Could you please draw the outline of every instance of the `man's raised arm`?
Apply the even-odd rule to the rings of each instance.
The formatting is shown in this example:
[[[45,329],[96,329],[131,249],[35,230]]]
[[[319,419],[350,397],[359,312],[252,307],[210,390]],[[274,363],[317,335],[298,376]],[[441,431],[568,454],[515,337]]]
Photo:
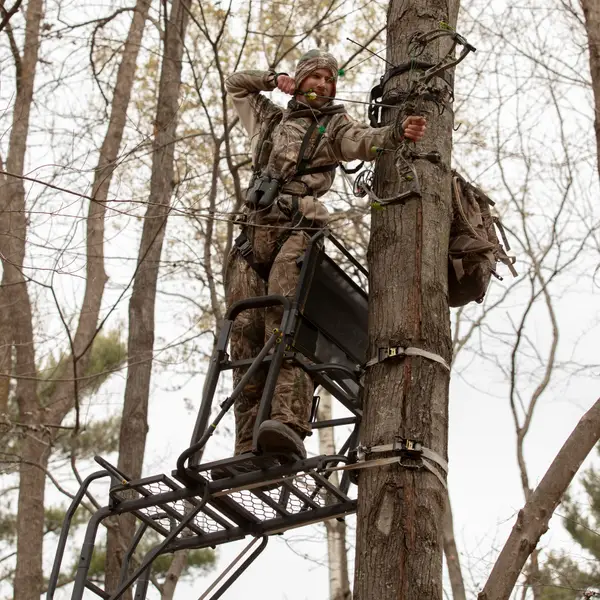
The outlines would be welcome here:
[[[273,91],[276,87],[276,73],[272,71],[251,70],[237,72],[228,77],[225,83],[226,91],[233,101],[234,107],[251,140],[258,131],[260,125],[271,113],[282,110],[259,92],[264,91]]]

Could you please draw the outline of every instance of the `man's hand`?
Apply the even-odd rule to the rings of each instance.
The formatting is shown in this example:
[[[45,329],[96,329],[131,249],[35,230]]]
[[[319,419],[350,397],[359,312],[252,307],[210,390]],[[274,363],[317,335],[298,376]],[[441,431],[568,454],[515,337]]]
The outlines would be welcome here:
[[[295,82],[294,78],[289,76],[285,74],[281,74],[277,76],[276,84],[277,82],[277,88],[283,92],[292,95],[295,90]]]
[[[423,137],[426,129],[426,121],[425,117],[412,115],[407,117],[402,124],[403,132],[404,137],[416,142],[420,141]]]

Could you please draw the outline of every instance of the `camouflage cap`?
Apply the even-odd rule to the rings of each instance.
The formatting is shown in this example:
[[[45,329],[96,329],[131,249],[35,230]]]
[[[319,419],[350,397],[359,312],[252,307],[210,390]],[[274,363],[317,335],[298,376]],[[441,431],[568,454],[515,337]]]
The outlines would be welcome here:
[[[314,71],[320,69],[326,69],[331,72],[333,79],[333,89],[332,96],[335,96],[336,90],[336,84],[338,76],[338,63],[336,58],[330,53],[316,49],[312,49],[303,55],[299,60],[296,67],[295,76],[296,88],[300,87],[304,79]]]

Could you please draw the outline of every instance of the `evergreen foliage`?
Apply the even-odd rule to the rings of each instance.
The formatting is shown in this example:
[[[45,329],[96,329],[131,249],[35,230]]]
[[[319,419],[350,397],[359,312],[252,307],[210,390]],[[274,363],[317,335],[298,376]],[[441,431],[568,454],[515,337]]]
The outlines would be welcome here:
[[[574,554],[566,551],[554,551],[550,552],[540,572],[542,587],[541,600],[581,600],[586,592],[600,592],[600,472],[592,467],[584,472],[579,481],[583,490],[583,499],[578,502],[571,495],[564,498],[560,513],[564,518],[564,526],[574,542],[580,547],[581,553]],[[600,455],[600,445],[597,449]]]

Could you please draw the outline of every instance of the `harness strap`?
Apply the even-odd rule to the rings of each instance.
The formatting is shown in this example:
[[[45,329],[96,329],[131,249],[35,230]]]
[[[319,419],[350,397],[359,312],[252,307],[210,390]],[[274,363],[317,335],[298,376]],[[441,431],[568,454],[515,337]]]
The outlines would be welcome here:
[[[450,366],[444,358],[437,354],[419,348],[411,347],[393,346],[395,347],[379,348],[377,356],[367,361],[364,366],[365,368],[370,367],[389,358],[405,356],[418,356],[441,364],[445,369],[449,371],[451,370]]]
[[[307,130],[301,144],[295,170],[293,177],[306,174],[326,171],[315,171],[312,169],[320,169],[323,167],[315,167],[309,168],[308,166],[314,157],[322,137],[324,134],[327,126],[332,119],[332,115],[326,115],[319,126],[319,120],[313,121]],[[337,166],[327,165],[327,171],[332,170]],[[312,142],[309,154],[305,156],[308,149]]]
[[[310,174],[323,173],[333,171],[335,171],[338,166],[337,162],[336,164],[324,165],[315,167],[303,168],[301,171],[297,172],[297,175],[306,175]]]
[[[249,240],[244,228],[242,231],[235,239],[234,244],[237,249],[246,261],[258,274],[263,280],[267,281],[270,270],[270,265],[265,265],[264,263],[260,263],[256,261],[253,250],[252,245]]]

